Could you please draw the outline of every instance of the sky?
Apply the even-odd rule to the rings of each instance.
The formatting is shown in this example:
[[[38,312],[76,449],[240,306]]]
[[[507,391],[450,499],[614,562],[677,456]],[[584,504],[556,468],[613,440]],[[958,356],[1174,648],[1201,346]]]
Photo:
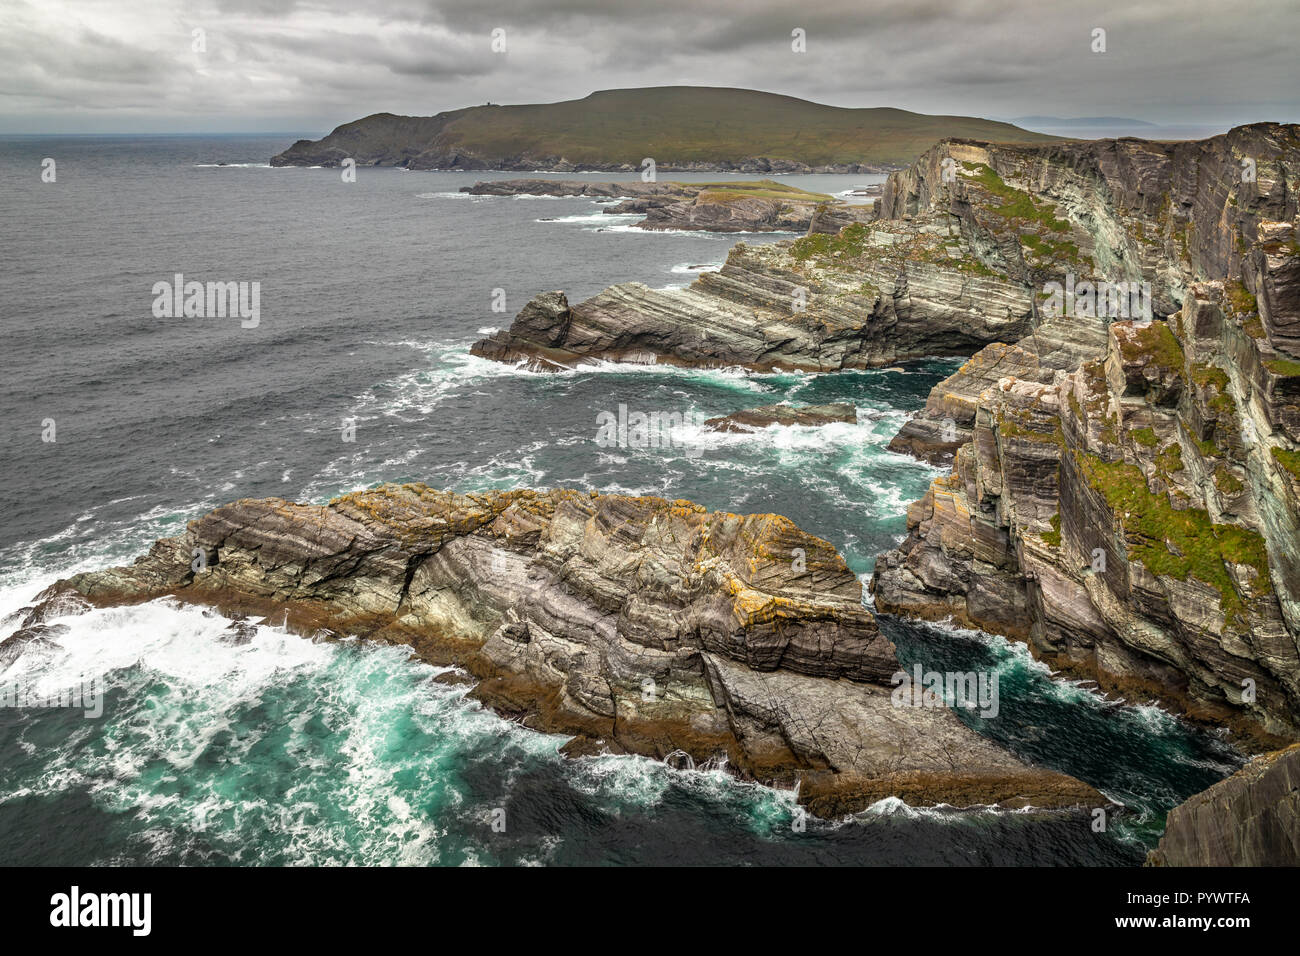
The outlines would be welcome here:
[[[1266,120],[1300,123],[1300,0],[1130,0],[1124,3],[1039,0],[498,0],[0,0],[0,133],[88,133],[291,132],[321,136],[339,124],[376,112],[422,115],[488,102],[507,104],[577,99],[599,89],[686,84],[762,89],[841,106],[890,106],[922,112],[1009,118],[1027,115],[1130,117],[1158,124],[1223,126]],[[806,51],[792,50],[795,29],[804,31]],[[1097,30],[1104,30],[1104,52],[1097,50]]]

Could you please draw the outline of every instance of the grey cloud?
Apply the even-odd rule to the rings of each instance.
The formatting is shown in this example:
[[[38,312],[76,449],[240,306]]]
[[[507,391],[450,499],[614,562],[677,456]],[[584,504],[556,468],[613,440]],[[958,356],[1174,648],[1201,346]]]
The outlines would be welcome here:
[[[63,115],[70,131],[87,109],[107,118],[121,111],[123,129],[141,129],[142,118],[201,116],[237,129],[240,119],[301,116],[303,127],[344,122],[378,109],[422,114],[482,102],[531,102],[579,98],[596,89],[680,83],[767,89],[845,106],[893,106],[925,112],[985,115],[1128,115],[1157,122],[1210,123],[1300,119],[1300,86],[1292,43],[1300,17],[1292,0],[1230,4],[1201,0],[1056,4],[1030,0],[816,0],[800,5],[784,0],[661,0],[617,3],[593,0],[159,0],[159,12],[143,13],[129,0],[70,0],[73,23],[20,0],[8,0],[14,13],[0,39],[0,56],[9,67],[0,84],[0,113],[4,128],[24,130],[23,116],[47,129]],[[188,30],[196,24],[209,30],[210,48],[204,59],[188,55]],[[1102,57],[1087,48],[1094,25],[1108,30],[1108,52]],[[510,51],[502,57],[489,51],[490,30],[505,27]],[[790,30],[806,29],[808,52],[791,53]]]

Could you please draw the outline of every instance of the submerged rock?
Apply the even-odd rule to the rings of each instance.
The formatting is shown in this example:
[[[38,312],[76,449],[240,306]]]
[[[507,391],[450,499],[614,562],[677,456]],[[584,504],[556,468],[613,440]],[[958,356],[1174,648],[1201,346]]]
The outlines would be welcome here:
[[[747,432],[775,425],[789,426],[793,425],[816,426],[838,422],[857,423],[857,408],[851,403],[831,403],[816,406],[772,405],[743,410],[726,415],[705,420],[704,426],[710,430],[724,432]]]
[[[66,625],[33,624],[22,628],[0,640],[0,671],[6,669],[24,654],[31,651],[50,652],[58,649],[59,645],[56,639],[70,630]]]
[[[455,495],[418,485],[387,485],[312,507],[277,499],[237,501],[191,522],[184,536],[159,541],[132,565],[74,576],[44,592],[43,602],[78,593],[97,605],[141,602],[166,595],[236,614],[257,614],[306,634],[356,635],[406,645],[431,664],[458,664],[478,680],[475,697],[539,730],[571,735],[570,752],[626,752],[702,762],[723,758],[732,770],[759,780],[804,785],[800,799],[822,813],[844,813],[891,795],[916,802],[1054,807],[1106,803],[1093,788],[1062,774],[1030,766],[968,729],[951,709],[895,706],[890,679],[899,668],[893,647],[861,602],[861,584],[832,546],[776,515],[714,514],[691,502],[556,490]]]

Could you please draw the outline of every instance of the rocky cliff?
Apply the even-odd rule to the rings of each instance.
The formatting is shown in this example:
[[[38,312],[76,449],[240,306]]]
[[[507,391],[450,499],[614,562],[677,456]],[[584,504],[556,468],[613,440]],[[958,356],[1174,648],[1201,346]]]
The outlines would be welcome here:
[[[1300,743],[1284,750],[1261,755],[1232,776],[1195,795],[1169,813],[1166,829],[1157,848],[1148,854],[1148,866],[1300,866]]]
[[[901,433],[895,447],[932,458],[955,450],[954,470],[908,510],[909,539],[879,560],[872,585],[878,609],[927,617],[946,617],[1019,638],[1055,666],[1090,676],[1123,693],[1163,699],[1189,714],[1263,741],[1300,736],[1300,256],[1296,195],[1300,182],[1300,128],[1258,123],[1200,143],[1155,143],[1127,140],[1020,147],[957,142],[942,144],[886,184],[881,216],[955,221],[988,266],[1036,287],[1034,330],[1017,342],[989,346],[933,392],[925,413]],[[1137,309],[1133,283],[1149,288],[1145,310]],[[1048,216],[1048,234],[1023,228]]]
[[[160,540],[131,566],[78,575],[49,589],[0,651],[21,653],[25,642],[44,640],[48,619],[88,607],[166,598],[213,605],[232,615],[260,615],[314,636],[355,635],[407,645],[425,661],[460,664],[477,680],[476,697],[538,729],[570,735],[569,753],[636,752],[690,764],[719,759],[746,777],[800,786],[800,799],[818,814],[842,813],[892,795],[914,802],[1052,807],[1105,804],[1100,794],[1071,777],[1027,765],[968,729],[948,707],[896,706],[890,678],[899,669],[893,648],[861,601],[861,585],[832,547],[778,516],[711,513],[691,502],[567,491],[511,491],[460,496],[415,485],[388,485],[313,507],[276,499],[235,501],[192,522],[184,536]]]
[[[881,610],[961,622],[1025,640],[1043,658],[1125,693],[1153,697],[1263,743],[1300,735],[1300,236],[1300,128],[1259,123],[1201,142],[1156,143],[1130,139],[1031,145],[944,141],[886,183],[875,220],[759,247],[737,244],[724,267],[683,290],[656,291],[626,283],[572,306],[561,293],[546,293],[528,304],[510,328],[474,345],[480,356],[556,368],[594,359],[835,371],[936,354],[973,355],[898,435],[893,448],[955,467],[909,510],[909,538],[880,559],[872,586]]]

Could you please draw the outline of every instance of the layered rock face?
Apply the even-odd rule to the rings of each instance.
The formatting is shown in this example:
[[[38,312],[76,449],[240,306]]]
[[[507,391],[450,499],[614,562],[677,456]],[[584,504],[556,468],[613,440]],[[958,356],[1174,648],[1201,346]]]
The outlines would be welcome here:
[[[1169,813],[1166,830],[1157,848],[1148,854],[1148,866],[1300,866],[1300,743],[1286,749],[1257,757],[1237,773],[1194,796]]]
[[[909,537],[898,550],[881,556],[872,584],[878,609],[933,618],[951,616],[967,624],[1024,639],[1052,664],[1097,678],[1109,688],[1168,700],[1190,714],[1262,740],[1300,736],[1300,288],[1297,193],[1300,182],[1300,129],[1261,123],[1201,142],[1165,144],[1128,140],[1022,147],[955,142],[943,144],[885,185],[881,215],[955,218],[991,267],[1041,285],[1034,305],[1041,314],[1056,292],[1049,284],[1146,282],[1150,289],[1150,319],[1089,306],[1078,294],[1064,303],[1074,310],[1045,319],[1019,342],[989,346],[934,392],[925,412],[899,435],[895,447],[934,459],[955,448],[954,470],[909,510]],[[1025,231],[1029,220],[1048,221],[1047,233]]]
[[[1130,140],[1024,146],[947,140],[887,181],[870,221],[850,221],[831,209],[814,218],[805,237],[752,248],[738,243],[721,271],[703,276],[686,290],[653,291],[636,284],[617,285],[586,301],[541,315],[557,293],[546,293],[525,308],[512,328],[474,346],[479,355],[551,368],[598,360],[819,371],[872,367],[914,357],[969,354],[990,343],[1017,344],[1032,357],[1014,352],[1005,361],[1068,371],[1099,349],[1105,332],[1096,322],[1048,322],[1044,284],[1082,279],[1147,283],[1152,313],[1167,316],[1181,304],[1192,277],[1227,277],[1228,263],[1241,257],[1224,237],[1246,227],[1259,231],[1258,254],[1267,257],[1287,248],[1286,187],[1275,178],[1274,158],[1293,148],[1294,128],[1263,124],[1198,144],[1161,144]],[[947,389],[959,408],[934,409],[903,436],[908,445],[940,461],[968,439],[973,417],[973,382]],[[1285,267],[1260,260],[1253,268],[1280,271],[1270,280],[1284,297],[1296,280]],[[1257,154],[1255,180],[1243,185],[1238,160]],[[1295,335],[1290,319],[1275,321],[1278,348]],[[990,357],[976,373],[987,377],[999,360]],[[1200,188],[1194,168],[1202,170],[1208,181]]]
[[[480,356],[556,368],[594,359],[830,371],[891,363],[910,356],[975,353],[898,435],[892,447],[939,463],[954,458],[954,471],[909,510],[909,539],[879,560],[873,586],[880,609],[962,622],[1027,640],[1038,654],[1123,692],[1163,698],[1191,714],[1263,740],[1300,734],[1300,255],[1300,129],[1259,123],[1201,142],[1096,141],[1027,146],[945,141],[887,182],[876,220],[757,248],[737,244],[724,267],[681,291],[622,284],[572,307],[561,293],[545,293],[525,307],[511,328],[473,346]]]
[[[475,355],[507,362],[527,362],[537,368],[564,368],[591,361],[651,362],[689,366],[828,371],[890,365],[907,358],[941,354],[969,354],[989,342],[1018,339],[1032,329],[1033,293],[1023,282],[993,273],[969,258],[964,239],[946,223],[931,221],[853,223],[834,236],[821,233],[759,246],[736,243],[721,270],[703,275],[685,289],[653,290],[640,283],[619,284],[572,306],[562,292],[543,293],[524,306],[511,327],[473,345]]]
[[[527,179],[486,181],[462,188],[461,192],[477,195],[528,195],[604,197],[628,197],[604,210],[607,214],[646,214],[634,227],[647,230],[675,230],[729,232],[806,232],[819,212],[823,220],[852,221],[855,214],[847,204],[829,202],[829,197],[809,193],[769,180],[737,183],[611,182]]]
[[[131,566],[78,575],[47,590],[11,641],[47,640],[38,631],[49,619],[93,604],[110,605],[170,596],[239,615],[258,614],[312,635],[358,635],[407,645],[428,662],[460,664],[478,680],[475,696],[539,729],[573,735],[568,752],[627,751],[690,762],[724,758],[734,770],[757,779],[802,784],[800,798],[817,813],[845,812],[893,794],[915,802],[1050,807],[1105,803],[1093,789],[1065,775],[1030,767],[972,732],[947,707],[895,707],[890,678],[899,669],[893,647],[862,604],[860,584],[833,548],[779,516],[712,513],[690,502],[561,491],[513,491],[461,496],[412,485],[388,485],[313,507],[277,499],[236,501],[194,521],[183,536],[159,541]]]

